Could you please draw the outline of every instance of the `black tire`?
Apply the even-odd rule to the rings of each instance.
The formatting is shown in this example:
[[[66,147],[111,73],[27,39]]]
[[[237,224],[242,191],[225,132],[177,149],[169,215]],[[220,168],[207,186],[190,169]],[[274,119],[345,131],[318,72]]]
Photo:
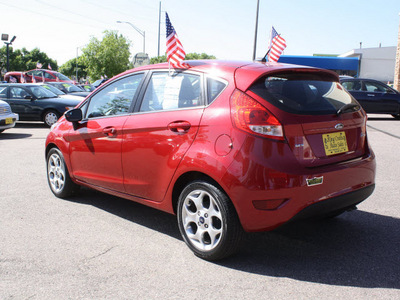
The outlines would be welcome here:
[[[58,122],[57,121],[60,117],[59,113],[54,110],[46,110],[43,116],[43,122],[44,122],[46,126],[51,127],[54,123]]]
[[[181,193],[178,202],[178,217],[177,215],[179,229],[184,240],[188,247],[193,251],[196,256],[209,261],[218,260],[229,256],[235,253],[239,248],[244,235],[244,232],[240,223],[235,209],[232,203],[225,193],[219,188],[208,182],[199,180],[191,183],[186,186]]]
[[[392,115],[396,120],[400,120],[400,113],[398,114],[392,114]]]
[[[72,181],[65,163],[64,158],[60,150],[56,148],[52,148],[49,152],[47,156],[46,162],[47,168],[47,177],[49,186],[51,190],[56,197],[62,198],[66,198],[71,196],[79,190],[79,186]]]

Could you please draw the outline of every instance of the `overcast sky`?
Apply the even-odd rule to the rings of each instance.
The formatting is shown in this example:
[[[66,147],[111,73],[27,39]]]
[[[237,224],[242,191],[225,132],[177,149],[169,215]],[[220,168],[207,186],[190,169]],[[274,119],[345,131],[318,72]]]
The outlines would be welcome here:
[[[12,46],[18,49],[25,47],[29,50],[37,47],[60,65],[80,54],[80,48],[88,44],[91,35],[101,39],[105,30],[116,30],[132,42],[131,53],[141,52],[143,48],[143,37],[128,24],[118,24],[117,21],[128,21],[146,33],[146,51],[150,57],[157,56],[158,50],[159,0],[0,0],[0,33],[7,33],[11,36],[18,36]],[[274,1],[270,0],[260,0],[260,5],[257,47],[257,58],[265,54],[272,25],[287,41],[286,55],[340,54],[359,47],[362,41],[362,48],[396,46],[399,26],[400,0],[384,0],[380,1],[364,0],[357,1],[291,0]],[[257,0],[162,0],[160,55],[165,54],[165,10],[169,15],[170,19],[187,53],[194,52],[214,55],[219,59],[251,60],[253,53],[255,22]]]

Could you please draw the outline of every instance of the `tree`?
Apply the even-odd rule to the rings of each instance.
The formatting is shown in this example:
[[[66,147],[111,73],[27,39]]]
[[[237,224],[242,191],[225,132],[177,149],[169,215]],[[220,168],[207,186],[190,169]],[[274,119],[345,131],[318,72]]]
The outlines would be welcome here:
[[[89,43],[86,47],[82,49],[82,62],[86,67],[85,71],[86,71],[91,80],[95,80],[105,75],[110,78],[128,69],[129,67],[129,60],[130,54],[129,49],[130,43],[126,38],[114,31],[108,31],[104,31],[104,36],[101,41],[94,37],[91,38]]]
[[[31,69],[35,69],[38,62],[42,64],[44,68],[47,68],[49,64],[53,70],[57,70],[58,66],[56,61],[48,57],[46,53],[42,52],[38,48],[34,48],[32,51],[28,51],[26,48],[18,49],[13,50],[13,47],[9,47],[9,55],[10,71],[26,71]],[[0,68],[2,73],[5,72],[6,68],[7,55],[6,46],[3,46],[0,50]]]
[[[75,77],[76,75],[76,67],[78,67],[78,78],[85,78],[87,77],[87,73],[86,68],[87,70],[87,66],[84,62],[84,60],[81,55],[80,57],[71,59],[62,65],[59,69],[60,73],[61,73],[69,77]]]
[[[213,55],[209,55],[205,53],[197,54],[199,53],[190,53],[186,54],[185,60],[190,60],[209,59],[215,59],[217,58]],[[151,58],[150,63],[150,64],[154,64],[158,63],[167,62],[167,58],[166,55],[162,55],[164,56],[159,56]]]

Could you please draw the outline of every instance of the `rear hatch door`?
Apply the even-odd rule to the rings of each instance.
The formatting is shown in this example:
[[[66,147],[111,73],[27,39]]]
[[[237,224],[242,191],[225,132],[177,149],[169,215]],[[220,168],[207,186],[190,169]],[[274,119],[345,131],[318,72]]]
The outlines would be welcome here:
[[[328,71],[313,69],[296,69],[266,74],[251,85],[247,93],[269,109],[283,125],[285,137],[296,158],[303,167],[315,167],[347,161],[364,155],[366,148],[366,115],[357,102],[338,82],[337,76]]]

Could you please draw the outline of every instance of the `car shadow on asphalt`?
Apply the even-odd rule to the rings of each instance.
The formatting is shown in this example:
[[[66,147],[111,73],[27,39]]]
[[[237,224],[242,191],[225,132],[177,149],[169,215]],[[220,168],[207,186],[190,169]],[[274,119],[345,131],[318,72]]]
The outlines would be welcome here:
[[[48,128],[43,122],[35,121],[18,121],[15,126],[15,128]]]
[[[132,222],[175,238],[181,240],[181,238],[176,221],[176,216],[129,200],[110,195],[87,188],[82,187],[77,195],[68,199],[67,201],[89,205],[91,205]]]
[[[272,232],[248,233],[242,248],[236,255],[214,263],[224,267],[250,273],[272,277],[284,277],[302,281],[332,285],[375,288],[387,288],[400,289],[400,219],[358,210],[346,213],[333,219],[297,222],[288,224]],[[131,201],[108,195],[89,189],[83,189],[79,195],[68,200],[74,202],[93,206],[133,222],[177,239],[182,240],[174,216]]]
[[[32,136],[32,134],[16,133],[9,133],[6,131],[0,134],[0,140],[6,140],[17,139],[21,139],[28,138]]]
[[[390,217],[362,211],[351,211],[333,219],[314,221],[306,221],[288,224],[270,233],[254,233],[248,234],[245,245],[240,253],[236,257],[230,258],[220,264],[227,267],[247,272],[276,277],[285,277],[303,281],[334,285],[375,288],[387,288],[400,289],[400,219]]]

